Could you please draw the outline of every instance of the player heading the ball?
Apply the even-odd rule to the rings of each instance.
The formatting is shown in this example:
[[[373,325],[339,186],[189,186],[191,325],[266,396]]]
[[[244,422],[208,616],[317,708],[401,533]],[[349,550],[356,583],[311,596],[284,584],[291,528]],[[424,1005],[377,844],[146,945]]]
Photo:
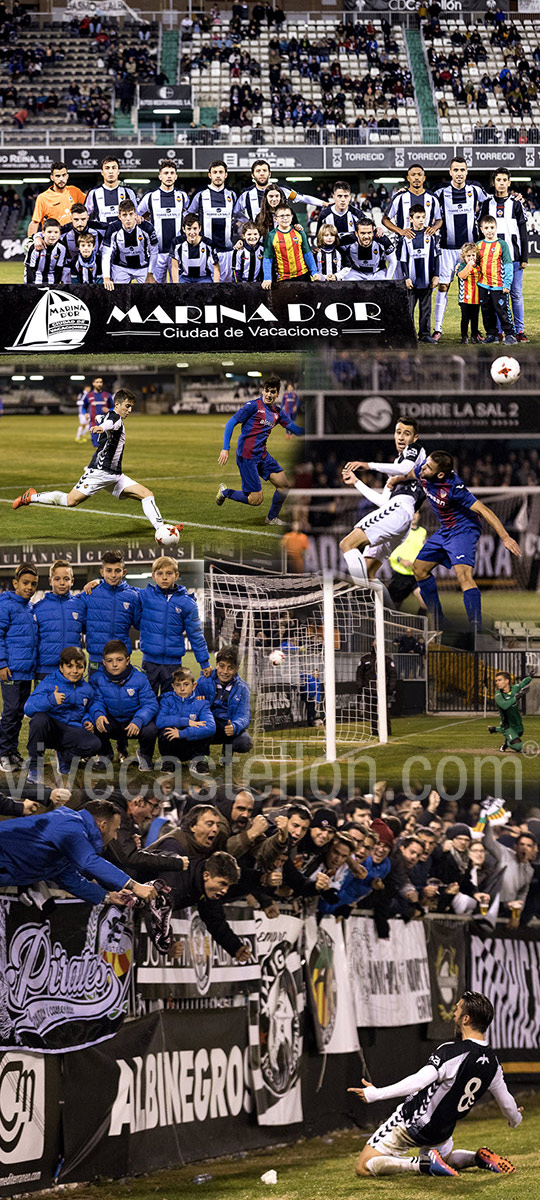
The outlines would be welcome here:
[[[99,433],[98,445],[92,459],[79,480],[69,493],[57,490],[38,493],[32,486],[13,502],[14,509],[31,504],[55,505],[63,507],[75,507],[100,491],[107,490],[115,497],[133,497],[141,501],[144,514],[156,530],[165,523],[156,503],[152,492],[123,473],[122,462],[125,440],[124,420],[130,415],[136,402],[136,395],[128,389],[119,389],[114,396],[113,410],[95,418],[95,422],[90,431]]]

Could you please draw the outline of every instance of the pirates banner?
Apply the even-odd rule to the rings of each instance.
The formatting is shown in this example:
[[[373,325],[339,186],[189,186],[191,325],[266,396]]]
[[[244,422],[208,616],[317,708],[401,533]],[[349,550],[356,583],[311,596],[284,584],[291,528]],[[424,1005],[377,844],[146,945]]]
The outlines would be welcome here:
[[[338,1054],[358,1051],[359,1047],[342,925],[333,918],[323,918],[318,925],[315,916],[306,919],[304,941],[306,990],[314,1025],[318,1051],[325,1054]]]
[[[261,974],[260,992],[249,999],[249,1038],[252,1081],[259,1125],[289,1125],[303,1120],[300,1072],[303,1049],[304,990],[301,958],[299,946],[303,928],[303,920],[284,914],[271,920],[261,913],[256,913],[257,941]]]
[[[417,345],[404,281],[321,283],[294,281],[274,285],[270,291],[263,291],[260,284],[243,284],[117,285],[111,293],[101,286],[41,287],[30,285],[7,285],[0,288],[1,349],[4,354],[83,351],[91,353],[203,351],[229,351],[256,352],[287,348],[296,351],[332,342],[343,349]]]
[[[436,1041],[449,1040],[453,1035],[453,1027],[456,1005],[466,986],[465,965],[465,932],[463,923],[455,920],[438,918],[424,922],[428,955],[433,1016],[428,1029],[428,1037]]]
[[[133,948],[132,920],[128,911],[109,906],[92,906],[76,901],[57,902],[51,916],[44,921],[39,911],[3,898],[0,902],[0,1049],[27,1049],[55,1053],[91,1045],[112,1037],[126,1016]]]
[[[347,952],[357,1027],[388,1027],[419,1023],[432,1020],[429,969],[425,934],[422,922],[405,923],[395,920],[389,921],[390,933],[389,939],[378,939],[374,922],[370,919],[352,916],[348,921],[346,937]]]
[[[247,963],[239,963],[214,941],[196,909],[187,910],[173,918],[171,927],[177,941],[181,942],[181,954],[172,960],[160,954],[150,939],[144,925],[139,934],[137,945],[136,991],[145,999],[189,998],[227,996],[253,992],[260,979],[260,969],[257,959],[255,918],[250,910],[229,905],[227,909],[227,919],[234,931],[252,950],[252,959]]]

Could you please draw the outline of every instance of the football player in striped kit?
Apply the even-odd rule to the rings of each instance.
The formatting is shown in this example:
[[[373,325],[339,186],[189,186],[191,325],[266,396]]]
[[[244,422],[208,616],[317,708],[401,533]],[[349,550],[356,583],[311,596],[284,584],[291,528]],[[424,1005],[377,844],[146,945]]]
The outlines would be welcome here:
[[[426,213],[426,235],[430,237],[440,230],[442,223],[441,210],[439,200],[435,194],[425,189],[426,174],[422,166],[418,163],[412,163],[408,169],[406,178],[408,185],[408,189],[400,189],[395,193],[387,207],[382,219],[382,224],[390,233],[398,236],[403,239],[409,239],[412,235],[412,228],[410,222],[411,206],[421,205]],[[399,260],[403,257],[401,253],[398,257],[398,271],[400,268]],[[400,247],[403,251],[403,242]]]
[[[448,292],[456,271],[461,264],[460,252],[462,246],[475,240],[477,212],[481,203],[488,197],[481,184],[475,183],[467,183],[468,168],[464,159],[455,157],[450,164],[450,183],[437,190],[436,194],[441,207],[442,224],[440,236],[441,254],[438,289],[435,304],[435,328],[433,336],[437,342],[441,339],[443,321],[448,299]]]
[[[297,436],[304,436],[305,431],[280,410],[278,400],[281,383],[278,377],[271,376],[263,381],[261,395],[242,406],[229,420],[225,426],[223,448],[218,459],[219,465],[224,466],[228,462],[230,443],[235,425],[240,424],[241,428],[237,449],[237,463],[241,478],[242,490],[231,489],[220,483],[216,497],[217,506],[222,506],[227,499],[253,506],[259,506],[264,501],[261,480],[269,480],[275,489],[271,507],[265,520],[266,524],[282,525],[287,524],[279,518],[279,513],[287,495],[290,485],[282,466],[267,452],[267,441],[275,425],[279,424]]]
[[[107,224],[90,217],[84,204],[79,203],[72,205],[70,222],[62,227],[61,240],[66,246],[72,268],[79,254],[78,238],[84,232],[92,232],[96,238],[95,245],[98,270],[96,274],[101,275],[101,247],[107,228]],[[80,281],[73,278],[72,283]]]
[[[107,290],[114,290],[115,283],[154,283],[158,252],[158,240],[154,229],[149,222],[143,221],[138,225],[135,204],[129,198],[120,203],[118,213],[118,221],[110,222],[103,244],[102,253],[102,264],[104,285]]]
[[[374,579],[383,562],[408,535],[415,512],[419,510],[424,498],[420,484],[408,478],[412,467],[426,460],[426,452],[419,441],[416,420],[405,416],[397,422],[394,433],[394,439],[397,455],[392,463],[353,461],[347,463],[342,474],[345,483],[353,486],[376,507],[356,524],[353,530],[342,539],[340,547],[350,573],[354,580]],[[381,492],[371,488],[355,475],[357,470],[371,470],[395,477],[403,476],[391,490],[387,485]]]
[[[233,216],[236,199],[236,193],[225,186],[228,173],[226,165],[223,161],[217,160],[211,163],[208,171],[209,183],[208,187],[196,193],[189,207],[189,212],[198,216],[204,242],[210,244],[217,253],[220,267],[220,278],[222,282],[230,282],[232,278],[233,224]]]
[[[184,216],[188,209],[189,201],[186,192],[177,187],[177,166],[172,160],[166,159],[160,162],[159,167],[160,188],[145,193],[138,206],[138,215],[147,218],[154,228],[158,239],[159,248],[155,275],[156,283],[166,283],[172,244],[181,233]]]
[[[75,486],[69,493],[56,490],[38,493],[32,486],[12,503],[14,509],[31,504],[54,505],[64,507],[75,507],[100,491],[107,490],[115,497],[133,497],[141,501],[144,514],[156,530],[164,522],[151,491],[123,473],[122,462],[125,443],[124,421],[131,413],[136,402],[136,395],[128,389],[120,389],[115,393],[113,410],[96,417],[90,432],[99,434],[98,446],[88,466]]]
[[[332,225],[337,229],[339,236],[339,243],[342,248],[354,243],[357,224],[362,215],[362,211],[356,206],[351,204],[351,189],[349,183],[337,180],[333,187],[331,205],[322,205],[317,222],[317,244],[321,226],[327,224]]]
[[[396,255],[392,240],[385,235],[381,236],[377,235],[375,226],[371,218],[362,216],[357,225],[355,242],[343,249],[343,266],[340,278],[347,280],[381,280],[393,278],[396,267]]]
[[[173,283],[181,283],[186,284],[220,282],[220,270],[218,253],[211,245],[202,240],[199,218],[194,214],[188,213],[184,219],[183,226],[183,234],[175,239],[171,248],[171,278]]]
[[[233,277],[235,282],[261,282],[263,275],[263,267],[264,245],[256,224],[252,221],[248,221],[243,227],[241,241],[241,248],[235,247],[233,255]]]
[[[457,1003],[454,1020],[454,1039],[439,1045],[431,1055],[426,1065],[412,1075],[386,1087],[375,1087],[362,1079],[362,1088],[349,1089],[366,1103],[403,1097],[395,1111],[369,1138],[357,1160],[355,1173],[362,1177],[416,1173],[434,1176],[457,1176],[465,1169],[478,1168],[500,1174],[511,1174],[516,1170],[510,1161],[485,1147],[474,1150],[454,1149],[453,1136],[456,1123],[467,1115],[486,1092],[491,1095],[511,1128],[516,1128],[522,1122],[522,1112],[506,1086],[502,1068],[486,1037],[486,1033],[495,1016],[491,1001],[480,993],[466,991]],[[408,1156],[413,1148],[418,1148],[418,1155]]]
[[[419,307],[419,341],[433,343],[435,339],[430,335],[431,321],[432,291],[438,284],[439,258],[438,239],[436,235],[429,236],[425,227],[426,216],[424,207],[420,204],[410,207],[410,220],[413,234],[412,238],[404,239],[403,247],[404,253],[403,265],[413,321],[417,302]]]
[[[495,218],[497,225],[497,238],[507,243],[513,264],[513,278],[510,288],[510,297],[517,341],[528,342],[524,329],[523,274],[528,264],[528,236],[526,216],[520,199],[510,194],[511,176],[507,168],[500,166],[494,171],[490,179],[495,193],[483,202],[480,215],[480,219],[487,214]]]
[[[101,162],[101,172],[103,179],[103,185],[91,189],[86,198],[86,207],[91,217],[106,224],[118,218],[120,202],[129,199],[136,205],[136,195],[132,188],[120,182],[119,177],[119,161],[113,156],[107,156]]]
[[[24,282],[32,284],[51,284],[68,283],[70,276],[68,252],[65,246],[60,240],[61,230],[59,221],[55,218],[47,218],[43,224],[42,245],[38,246],[31,243],[26,255],[24,265]]]
[[[240,230],[245,220],[255,221],[260,212],[265,193],[271,181],[271,170],[270,165],[266,160],[258,159],[251,165],[252,185],[240,194],[235,204],[234,215],[236,228]],[[277,185],[287,200],[291,202],[295,201],[316,206],[320,206],[320,199],[306,194],[299,193],[279,182]]]

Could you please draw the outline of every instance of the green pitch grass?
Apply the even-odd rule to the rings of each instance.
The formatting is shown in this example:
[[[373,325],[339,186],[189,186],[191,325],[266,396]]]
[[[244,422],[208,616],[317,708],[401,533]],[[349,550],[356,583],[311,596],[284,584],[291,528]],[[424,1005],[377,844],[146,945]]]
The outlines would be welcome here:
[[[524,274],[524,291],[526,332],[529,338],[536,340],[540,339],[540,260],[532,259]],[[445,345],[460,344],[460,319],[461,315],[458,303],[458,288],[455,280],[450,289],[447,311],[445,315],[443,340]],[[20,283],[23,279],[23,264],[19,262],[1,262],[0,267],[0,284]],[[435,347],[426,347],[427,353]],[[476,347],[471,347],[472,354],[476,351]]]
[[[184,522],[183,540],[195,545],[196,556],[242,546],[247,550],[279,551],[280,530],[264,525],[274,490],[270,484],[263,484],[264,502],[257,508],[228,501],[220,508],[214,500],[219,482],[238,489],[240,483],[235,459],[236,437],[225,469],[217,464],[227,417],[186,414],[149,416],[133,414],[126,422],[125,473],[153,490],[165,522]],[[136,499],[118,500],[103,490],[78,507],[71,509],[35,504],[13,511],[12,500],[31,485],[39,491],[55,489],[70,492],[94,453],[90,440],[76,442],[77,416],[9,417],[2,422],[3,464],[0,498],[3,543],[60,544],[67,539],[104,544],[123,543],[128,539],[153,540],[153,531]],[[290,474],[298,446],[298,439],[287,439],[280,426],[272,435],[271,452]]]
[[[439,1197],[443,1189],[449,1189],[456,1200],[474,1195],[475,1200],[491,1200],[495,1193],[504,1200],[538,1200],[538,1147],[537,1130],[540,1117],[540,1097],[528,1094],[518,1100],[525,1107],[524,1122],[516,1129],[511,1131],[495,1109],[480,1108],[477,1117],[472,1116],[460,1123],[457,1144],[462,1149],[475,1149],[485,1145],[510,1158],[516,1169],[515,1174],[496,1176],[487,1171],[472,1169],[451,1180],[409,1174],[386,1178],[356,1178],[354,1169],[356,1158],[367,1134],[347,1130],[334,1133],[331,1142],[326,1138],[310,1139],[252,1153],[243,1162],[231,1157],[156,1173],[128,1181],[82,1186],[75,1194],[83,1200],[169,1200],[250,1200],[267,1194],[274,1200],[371,1200],[420,1200],[424,1197]],[[268,1188],[259,1179],[271,1167],[278,1172],[277,1186]],[[193,1178],[202,1171],[213,1177],[202,1185],[193,1184]],[[59,1198],[64,1193],[53,1189],[48,1195]]]

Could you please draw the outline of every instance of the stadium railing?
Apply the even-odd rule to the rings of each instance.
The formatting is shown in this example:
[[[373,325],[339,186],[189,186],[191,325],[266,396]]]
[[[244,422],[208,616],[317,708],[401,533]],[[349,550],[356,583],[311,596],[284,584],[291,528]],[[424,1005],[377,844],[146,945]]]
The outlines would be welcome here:
[[[132,132],[108,127],[89,127],[73,124],[44,128],[30,127],[23,131],[13,128],[0,128],[0,147],[19,146],[34,146],[39,142],[40,147],[63,145],[90,145],[95,146],[111,144],[150,145],[160,145],[161,135],[170,143],[172,137],[177,145],[205,146],[210,145],[239,145],[259,150],[264,153],[265,148],[271,148],[272,140],[267,137],[259,127],[239,129],[222,128],[212,129],[204,127],[196,128],[178,126],[172,135],[161,130],[159,123],[152,123]],[[275,144],[281,145],[285,142],[295,146],[295,151],[301,153],[302,147],[333,145],[357,146],[374,145],[383,148],[403,143],[403,137],[398,133],[392,137],[363,129],[326,127],[321,129],[284,128],[277,125],[273,128]],[[438,142],[438,132],[433,128],[433,141]],[[420,153],[423,143],[417,146]]]

